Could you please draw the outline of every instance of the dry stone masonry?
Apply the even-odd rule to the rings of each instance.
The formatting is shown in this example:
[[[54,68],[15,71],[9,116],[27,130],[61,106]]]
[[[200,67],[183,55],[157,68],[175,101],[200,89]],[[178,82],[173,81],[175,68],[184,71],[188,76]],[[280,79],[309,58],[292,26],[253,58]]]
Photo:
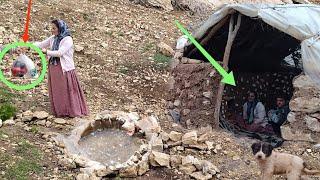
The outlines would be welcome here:
[[[131,178],[143,175],[152,167],[165,167],[175,169],[196,179],[205,179],[218,178],[220,170],[209,161],[198,159],[190,155],[186,156],[179,155],[175,153],[187,149],[191,149],[208,153],[213,151],[213,142],[208,141],[210,135],[206,134],[200,134],[196,131],[192,131],[185,133],[172,131],[169,133],[162,131],[160,127],[156,121],[156,117],[153,116],[141,118],[135,113],[129,113],[118,111],[106,111],[97,115],[94,120],[86,122],[73,130],[70,136],[66,137],[62,135],[55,136],[52,138],[57,145],[63,149],[64,155],[61,159],[61,163],[68,164],[70,168],[75,168],[75,165],[80,166],[80,173],[77,177],[78,180],[100,179],[104,177],[115,175],[125,178]],[[140,133],[144,134],[145,139],[137,152],[133,152],[133,154],[125,163],[114,165],[107,165],[88,159],[77,152],[77,142],[84,136],[98,128],[104,127],[109,128],[114,127],[123,129],[129,131],[127,123],[133,123],[134,127],[135,135]]]
[[[210,63],[201,63],[200,61],[186,58],[176,58],[174,61],[178,61],[175,65],[173,64],[169,90],[168,105],[169,112],[168,114],[168,118],[173,118],[174,121],[179,122],[188,128],[199,127],[210,124],[214,126],[215,124],[213,116],[216,101],[215,98],[220,82],[221,78],[219,74],[215,71]]]
[[[290,103],[290,109],[293,111],[289,113],[288,118],[288,123],[282,127],[282,133],[285,139],[290,140],[299,140],[315,142],[320,142],[320,88],[316,86],[308,76],[304,75],[300,75],[294,79],[293,85],[295,89],[294,95]]]

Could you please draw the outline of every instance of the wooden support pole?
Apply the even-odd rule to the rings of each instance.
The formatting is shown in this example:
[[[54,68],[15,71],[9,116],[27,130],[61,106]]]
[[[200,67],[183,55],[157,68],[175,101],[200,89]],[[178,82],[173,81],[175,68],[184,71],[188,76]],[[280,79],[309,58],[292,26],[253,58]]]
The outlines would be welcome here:
[[[199,42],[202,46],[205,46],[208,42],[221,27],[227,22],[228,18],[227,16],[224,18],[215,25],[214,26],[206,36]],[[189,57],[198,50],[195,46],[194,49],[191,50],[187,55],[187,57]]]
[[[233,42],[235,38],[240,27],[241,21],[241,15],[240,13],[238,14],[237,23],[235,27],[234,26],[234,15],[231,15],[229,26],[228,38],[227,43],[225,49],[223,60],[223,67],[228,73],[228,66],[230,55],[231,50]],[[220,112],[222,100],[223,93],[225,85],[224,83],[220,83],[216,99],[216,105],[214,115],[215,124],[216,128],[219,126]]]

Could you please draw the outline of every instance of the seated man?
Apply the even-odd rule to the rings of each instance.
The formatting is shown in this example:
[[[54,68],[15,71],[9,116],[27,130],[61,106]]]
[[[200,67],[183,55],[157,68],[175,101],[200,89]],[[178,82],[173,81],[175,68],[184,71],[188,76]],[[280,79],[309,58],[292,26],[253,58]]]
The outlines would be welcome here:
[[[271,125],[272,125],[273,129],[273,130],[277,136],[281,137],[281,130],[280,128],[287,119],[287,116],[290,111],[289,107],[286,103],[284,96],[278,96],[276,99],[276,105],[277,105],[276,109],[270,110],[268,113],[268,120]]]
[[[247,101],[243,106],[243,112],[242,117],[238,116],[237,115],[237,123],[235,124],[246,130],[252,132],[262,133],[266,133],[271,134],[273,131],[271,126],[266,126],[268,125],[268,121],[266,117],[266,113],[265,108],[263,104],[257,100],[257,96],[255,92],[250,91],[249,94]]]
[[[255,92],[249,92],[247,101],[243,106],[243,118],[247,124],[259,124],[264,123],[264,120],[266,116],[266,113],[265,108],[263,104],[257,100],[257,97]]]

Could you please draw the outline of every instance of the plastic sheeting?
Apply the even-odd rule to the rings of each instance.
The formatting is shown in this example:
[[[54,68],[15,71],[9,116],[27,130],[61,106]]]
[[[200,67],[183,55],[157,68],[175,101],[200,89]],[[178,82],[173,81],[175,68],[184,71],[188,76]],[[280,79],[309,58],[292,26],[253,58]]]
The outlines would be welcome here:
[[[265,4],[235,4],[233,5],[228,5],[224,6],[210,16],[206,22],[195,32],[193,34],[196,39],[199,39],[204,36],[208,29],[212,27],[226,16],[234,13],[237,11],[244,15],[255,18],[260,18],[266,23],[283,32],[301,41],[301,52],[304,72],[320,87],[320,6],[316,5],[294,4],[285,5]],[[190,41],[184,45],[186,46],[190,45]]]

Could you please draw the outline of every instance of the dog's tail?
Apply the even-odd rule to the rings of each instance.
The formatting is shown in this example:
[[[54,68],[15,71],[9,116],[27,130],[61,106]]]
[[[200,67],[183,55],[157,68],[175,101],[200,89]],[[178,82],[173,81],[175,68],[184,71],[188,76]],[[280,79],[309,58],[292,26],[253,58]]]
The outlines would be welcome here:
[[[306,175],[315,175],[320,176],[320,171],[318,170],[310,170],[307,168],[305,163],[302,165],[304,165],[303,174]]]

